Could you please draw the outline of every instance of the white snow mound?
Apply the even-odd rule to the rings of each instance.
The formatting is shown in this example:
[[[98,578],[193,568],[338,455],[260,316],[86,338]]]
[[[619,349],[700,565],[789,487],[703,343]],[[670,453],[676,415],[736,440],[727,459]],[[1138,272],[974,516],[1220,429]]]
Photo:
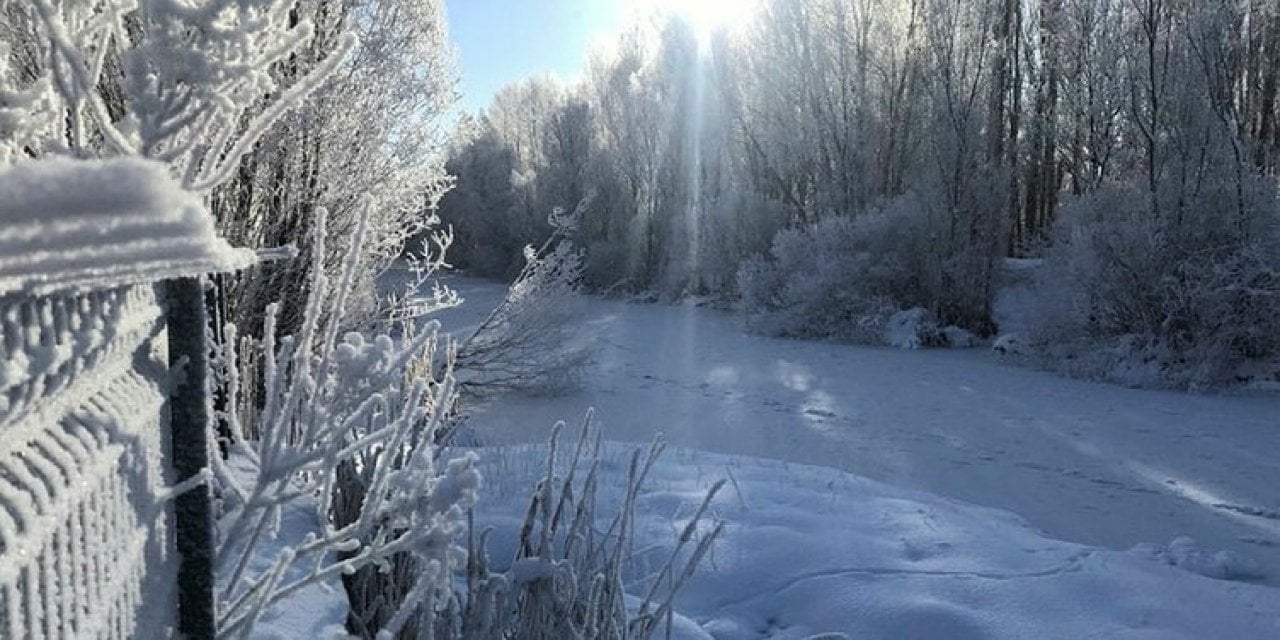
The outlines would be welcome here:
[[[1153,558],[1184,570],[1207,577],[1222,580],[1253,580],[1265,577],[1261,569],[1254,563],[1231,551],[1213,551],[1202,548],[1193,538],[1182,536],[1175,539],[1166,547],[1157,547],[1150,545],[1140,545],[1134,549],[1139,553],[1148,554]]]
[[[937,332],[937,322],[927,310],[917,307],[894,313],[889,319],[884,334],[884,341],[889,346],[907,350],[917,350],[930,346],[931,339]]]
[[[1020,334],[1012,333],[999,335],[992,346],[992,350],[1003,355],[1017,356],[1028,355],[1029,351],[1026,346],[1023,338]]]

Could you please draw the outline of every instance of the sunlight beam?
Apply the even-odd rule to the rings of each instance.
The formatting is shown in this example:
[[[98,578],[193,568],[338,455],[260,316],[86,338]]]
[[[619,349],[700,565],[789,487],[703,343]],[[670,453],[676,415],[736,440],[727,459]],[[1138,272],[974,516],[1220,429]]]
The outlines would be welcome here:
[[[716,32],[722,29],[733,30],[741,28],[748,24],[758,8],[759,0],[638,0],[640,8],[678,16],[687,21],[697,33],[700,40],[707,41]]]

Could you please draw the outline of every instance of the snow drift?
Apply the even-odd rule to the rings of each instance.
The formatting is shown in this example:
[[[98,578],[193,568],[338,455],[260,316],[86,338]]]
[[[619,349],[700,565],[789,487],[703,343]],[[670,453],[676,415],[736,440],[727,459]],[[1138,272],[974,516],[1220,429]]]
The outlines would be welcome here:
[[[691,517],[708,485],[724,477],[731,482],[713,503],[713,512],[729,523],[703,567],[677,599],[678,609],[701,629],[682,628],[677,638],[805,638],[817,634],[863,639],[916,638],[1271,638],[1280,633],[1280,591],[1269,587],[1214,578],[1249,578],[1246,559],[1204,550],[1183,539],[1161,548],[1145,545],[1129,551],[1116,551],[1053,540],[1014,514],[902,489],[832,469],[672,448],[658,462],[637,502],[636,537],[629,587],[641,591],[654,566],[669,556],[672,534]],[[520,512],[530,481],[539,475],[545,450],[538,446],[481,449],[481,470],[487,480],[486,494],[478,506],[477,525],[496,527],[490,539],[494,558],[514,548]],[[603,464],[598,501],[604,514],[622,498],[628,445],[615,445]]]

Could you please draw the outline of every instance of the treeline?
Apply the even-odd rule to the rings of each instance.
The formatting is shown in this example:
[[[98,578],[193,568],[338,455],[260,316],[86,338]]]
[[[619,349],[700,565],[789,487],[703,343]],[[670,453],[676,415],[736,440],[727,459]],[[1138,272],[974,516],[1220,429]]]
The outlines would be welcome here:
[[[1057,271],[1058,325],[1098,339],[1129,335],[1179,352],[1208,338],[1242,359],[1272,356],[1275,348],[1204,326],[1250,309],[1273,310],[1276,281],[1277,74],[1280,70],[1280,3],[1273,0],[969,0],[768,0],[749,29],[704,39],[675,17],[640,22],[595,56],[571,88],[538,78],[505,89],[454,144],[448,169],[458,183],[442,204],[443,218],[457,229],[454,263],[485,275],[507,275],[520,267],[519,247],[548,233],[547,214],[592,196],[577,236],[587,255],[586,279],[596,289],[654,290],[672,296],[693,292],[742,296],[757,326],[781,334],[847,336],[881,325],[891,311],[922,306],[944,323],[991,335],[999,266],[1004,257],[1047,257]],[[1212,285],[1260,294],[1192,312],[1188,300],[1209,287],[1209,274],[1237,273]]]

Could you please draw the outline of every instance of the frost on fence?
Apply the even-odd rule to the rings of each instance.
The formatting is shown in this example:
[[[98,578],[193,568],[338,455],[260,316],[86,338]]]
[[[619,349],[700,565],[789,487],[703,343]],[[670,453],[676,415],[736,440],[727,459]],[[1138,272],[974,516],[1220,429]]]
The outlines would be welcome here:
[[[155,280],[236,267],[252,261],[252,254],[232,249],[214,235],[211,220],[198,199],[180,189],[162,165],[139,159],[93,160],[54,159],[31,162],[0,170],[0,638],[137,638],[144,628],[162,638],[174,612],[173,587],[177,565],[163,496],[167,486],[167,345]]]
[[[175,563],[155,493],[164,483],[162,457],[164,355],[154,288],[140,285],[61,298],[2,299],[3,339],[0,357],[6,364],[0,414],[0,637],[95,638],[130,638],[138,626],[164,623],[173,607],[171,599]],[[148,594],[145,609],[140,595]]]
[[[212,221],[199,196],[182,188],[162,163],[140,159],[82,160],[56,158],[0,169],[0,295],[17,292],[39,295],[66,288],[88,289],[241,268],[253,262],[253,253],[232,248],[216,235]]]

